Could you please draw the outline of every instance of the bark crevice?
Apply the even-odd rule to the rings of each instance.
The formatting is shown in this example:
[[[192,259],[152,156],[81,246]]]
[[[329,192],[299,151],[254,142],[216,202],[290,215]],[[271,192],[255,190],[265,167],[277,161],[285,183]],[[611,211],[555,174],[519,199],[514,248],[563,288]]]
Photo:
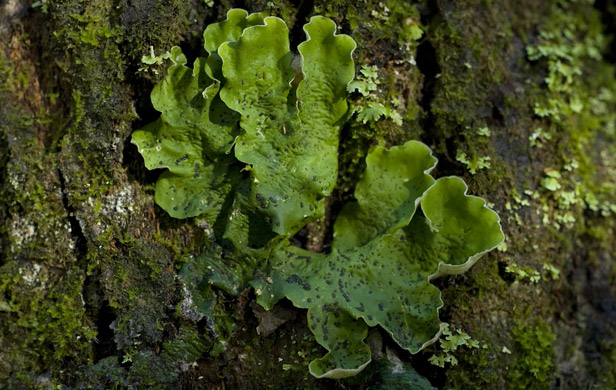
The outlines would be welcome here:
[[[60,188],[62,196],[62,204],[67,213],[67,217],[70,227],[71,236],[75,244],[76,257],[80,263],[86,257],[88,250],[87,240],[83,232],[83,230],[79,221],[75,215],[75,209],[70,203],[68,197],[68,191],[66,187],[66,180],[60,168],[58,170],[58,177],[60,184]]]

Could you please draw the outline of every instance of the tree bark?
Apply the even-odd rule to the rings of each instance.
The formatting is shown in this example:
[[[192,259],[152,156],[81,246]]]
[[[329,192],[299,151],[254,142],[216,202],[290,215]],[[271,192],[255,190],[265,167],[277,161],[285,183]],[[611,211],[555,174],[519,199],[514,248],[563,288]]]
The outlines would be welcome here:
[[[607,39],[615,32],[616,5],[609,1],[576,0],[360,1],[260,1],[65,0],[36,2],[9,0],[0,5],[0,353],[0,389],[61,388],[414,388],[408,377],[393,377],[385,360],[409,364],[436,388],[475,389],[616,388],[616,242],[613,236],[616,207],[616,110],[615,45]],[[304,40],[303,25],[314,14],[330,17],[359,44],[354,56],[358,75],[363,65],[378,68],[378,87],[371,98],[400,114],[402,126],[392,116],[365,123],[352,117],[342,130],[338,186],[328,203],[328,216],[300,232],[311,249],[322,249],[342,201],[351,199],[368,147],[379,143],[391,146],[416,138],[430,146],[439,160],[436,176],[459,175],[469,184],[469,193],[486,198],[500,215],[507,241],[464,274],[435,282],[443,292],[441,319],[478,343],[448,351],[438,343],[415,356],[399,348],[383,330],[371,329],[368,338],[374,361],[360,376],[344,380],[319,380],[308,374],[308,362],[324,353],[307,328],[305,312],[284,302],[269,313],[259,307],[250,288],[235,297],[216,290],[221,316],[229,321],[229,343],[222,350],[207,318],[197,321],[181,309],[186,297],[178,269],[201,251],[205,231],[193,220],[175,220],[154,204],[154,187],[159,171],[147,171],[135,146],[129,143],[131,132],[159,117],[148,98],[154,84],[163,78],[166,64],[145,66],[140,57],[180,45],[190,60],[205,55],[201,34],[206,25],[224,19],[227,10],[236,6],[254,12],[265,10],[288,21],[293,46]],[[441,368],[428,362],[431,355],[447,353],[458,360]],[[361,97],[352,95],[350,104],[362,104]]]

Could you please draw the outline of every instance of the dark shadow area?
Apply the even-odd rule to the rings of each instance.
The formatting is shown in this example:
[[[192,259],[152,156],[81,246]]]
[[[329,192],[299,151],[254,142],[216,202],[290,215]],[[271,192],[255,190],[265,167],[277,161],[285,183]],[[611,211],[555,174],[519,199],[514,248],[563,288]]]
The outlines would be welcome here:
[[[122,152],[122,159],[123,165],[126,169],[127,174],[130,180],[134,180],[138,182],[142,185],[151,185],[155,184],[159,176],[164,170],[162,169],[148,170],[145,165],[144,159],[139,152],[136,145],[132,144],[130,136],[124,140]]]
[[[71,236],[75,243],[75,247],[77,252],[76,255],[78,261],[84,260],[88,250],[86,238],[79,222],[74,214],[74,208],[69,202],[66,192],[65,179],[60,169],[58,169],[58,175],[60,183],[62,196],[62,203],[67,213],[67,217],[70,224],[70,228]]]
[[[496,99],[496,101],[493,100],[493,104],[491,113],[491,117],[487,118],[488,120],[488,125],[493,127],[498,126],[503,127],[505,123],[505,118],[502,110],[503,104],[503,100],[501,94]]]
[[[428,359],[431,357],[434,351],[424,350],[413,356],[408,358],[412,363],[412,365],[416,372],[425,378],[435,387],[439,389],[444,389],[446,382],[446,368],[441,368],[430,363]]]
[[[435,49],[430,40],[430,25],[439,12],[437,1],[425,1],[418,5],[418,9],[420,13],[420,21],[422,25],[426,27],[426,33],[422,42],[418,45],[416,53],[416,63],[418,68],[424,77],[421,93],[420,105],[424,112],[421,124],[426,134],[430,134],[434,127],[434,117],[431,111],[431,105],[435,95],[435,87],[438,75],[441,71]]]
[[[431,133],[434,127],[434,117],[431,111],[431,105],[435,95],[435,88],[437,80],[436,76],[442,71],[438,63],[438,62],[434,46],[426,38],[417,48],[417,56],[416,60],[417,66],[422,74],[424,75],[423,85],[421,91],[421,96],[420,105],[425,113],[422,122],[422,126],[428,135]]]
[[[298,16],[302,15],[311,16],[314,6],[314,0],[292,0],[291,3],[295,6],[296,10],[296,14],[298,17],[290,31],[290,43],[292,52],[297,52],[297,45],[306,40],[306,35],[303,29],[304,25],[309,22],[309,18],[303,19]]]
[[[428,26],[432,20],[439,12],[439,6],[437,0],[430,0],[426,1],[422,1],[417,4],[417,8],[420,14],[420,21],[423,26]]]
[[[616,289],[610,282],[610,278],[606,275],[613,275],[614,269],[614,260],[613,255],[607,251],[591,254],[588,247],[579,248],[580,256],[576,256],[573,277],[574,281],[580,288],[577,300],[581,302],[580,311],[584,320],[584,352],[589,367],[595,367],[590,370],[600,371],[607,368],[605,366],[610,357],[616,342]]]
[[[604,33],[609,39],[608,50],[603,55],[605,60],[612,63],[616,63],[616,3],[612,0],[596,0],[594,7],[601,13],[601,17]]]
[[[110,326],[112,322],[116,320],[116,316],[109,304],[109,303],[106,299],[99,311],[96,324],[97,330],[97,338],[98,342],[94,344],[94,362],[109,356],[113,356],[118,354],[114,340],[114,333]]]
[[[515,282],[515,274],[511,272],[507,272],[506,269],[508,265],[507,263],[498,261],[498,272],[501,279],[506,282],[510,284],[514,282]]]
[[[114,340],[114,333],[110,326],[116,319],[116,315],[105,298],[99,281],[101,276],[99,270],[87,276],[83,286],[83,294],[86,312],[95,325],[97,336],[93,344],[94,356],[94,363],[106,357],[118,355],[118,351]]]

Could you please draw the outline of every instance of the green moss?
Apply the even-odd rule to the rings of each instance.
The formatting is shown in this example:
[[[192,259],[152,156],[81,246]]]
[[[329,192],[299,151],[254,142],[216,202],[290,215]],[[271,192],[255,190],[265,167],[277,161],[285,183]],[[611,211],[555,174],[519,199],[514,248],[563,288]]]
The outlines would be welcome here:
[[[12,108],[9,112],[21,114],[2,131],[11,134],[20,131],[10,150],[10,162],[7,166],[7,189],[2,194],[2,204],[10,209],[17,228],[8,232],[6,246],[11,252],[0,269],[1,343],[12,347],[0,351],[0,360],[9,362],[9,366],[0,365],[0,382],[12,372],[14,380],[23,371],[25,379],[47,370],[56,381],[73,384],[75,371],[63,368],[86,366],[96,353],[94,317],[105,300],[117,311],[114,326],[119,346],[127,352],[147,350],[161,341],[163,328],[170,323],[169,305],[178,299],[173,276],[175,272],[172,255],[164,256],[169,242],[190,243],[191,236],[164,225],[159,235],[165,246],[155,243],[151,230],[141,225],[142,217],[128,218],[136,212],[147,212],[147,202],[128,179],[121,165],[122,142],[131,130],[130,122],[136,117],[131,105],[132,92],[124,83],[125,66],[123,49],[141,48],[141,42],[125,44],[121,50],[124,28],[118,10],[106,2],[63,1],[49,5],[44,21],[47,34],[39,40],[47,49],[42,60],[52,59],[60,70],[51,79],[26,79],[24,75],[33,76],[29,70],[23,74],[4,72],[10,80],[3,92],[14,93],[24,86],[32,86],[44,80],[46,90],[63,90],[61,99],[51,96],[43,100],[43,107],[60,115],[64,119],[50,121],[49,117]],[[93,300],[81,296],[87,272],[100,284]],[[5,69],[21,69],[19,64],[9,63]],[[182,26],[167,18],[163,25]],[[162,38],[177,40],[179,36],[168,34]],[[145,33],[156,34],[152,29],[143,29]],[[32,124],[40,124],[39,129],[33,130]],[[104,322],[102,330],[106,331],[109,324]],[[159,358],[153,354],[152,365]],[[175,6],[186,7],[184,1]],[[73,222],[71,236],[69,220]]]
[[[127,379],[127,371],[118,364],[118,360],[116,356],[111,356],[102,359],[95,363],[81,369],[76,372],[77,379],[76,382],[80,384],[82,388],[93,388],[93,384],[97,384],[106,389],[110,389],[115,390],[124,389],[126,384],[129,383]]]
[[[616,193],[614,147],[616,120],[616,98],[612,92],[616,87],[614,67],[603,60],[602,56],[609,48],[603,31],[599,12],[584,1],[555,1],[552,5],[550,16],[540,28],[539,36],[527,45],[527,53],[535,69],[543,69],[544,77],[536,82],[532,101],[534,113],[541,121],[536,127],[547,129],[537,152],[538,157],[552,156],[539,179],[541,185],[531,195],[531,199],[540,204],[541,225],[550,227],[558,240],[564,234],[584,239],[586,233],[602,239],[586,243],[584,251],[588,251],[587,264],[589,274],[603,273],[597,269],[614,269],[606,263],[605,251],[613,251],[613,243],[605,241],[606,233],[614,228],[612,215],[616,210],[613,200]],[[600,377],[605,378],[604,386],[616,376],[613,357],[615,348],[613,342],[616,332],[613,327],[609,327],[602,341],[584,347],[587,351],[601,350],[604,358],[597,360],[590,353],[585,356],[591,372],[601,372]],[[557,257],[551,257],[550,261],[566,271],[572,266]],[[565,244],[570,249],[574,245],[565,238]],[[557,339],[557,343],[567,343],[567,341]]]
[[[203,1],[190,2],[174,0],[169,2],[134,1],[123,10],[123,25],[126,48],[124,54],[131,64],[138,64],[143,56],[149,54],[151,48],[156,53],[164,52],[183,39],[195,44],[194,47],[201,46],[194,41],[201,39],[202,30],[198,23],[190,23],[189,20],[201,20],[212,12],[205,5]],[[140,77],[156,80],[160,76],[146,72],[140,73]]]
[[[558,229],[562,226],[572,227],[572,222],[578,219],[582,210],[587,209],[605,216],[611,215],[616,209],[612,202],[615,185],[611,175],[613,162],[609,159],[596,159],[597,154],[613,155],[612,144],[616,119],[613,108],[616,104],[616,97],[610,92],[616,85],[613,70],[602,62],[601,53],[606,50],[606,39],[601,31],[598,13],[584,5],[573,1],[558,1],[553,8],[551,16],[544,24],[536,41],[527,46],[528,58],[548,71],[545,77],[537,86],[538,91],[533,103],[534,113],[545,121],[542,128],[549,128],[547,132],[536,130],[530,137],[534,139],[536,134],[546,134],[539,147],[545,148],[546,144],[558,157],[541,180],[541,200],[544,211],[544,224],[551,224]],[[607,145],[601,153],[588,153],[589,149],[596,148],[598,141]]]
[[[303,378],[301,382],[314,384],[315,380],[308,372],[308,366],[311,361],[319,357],[323,350],[314,340],[312,336],[306,333],[300,332],[290,329],[286,329],[281,332],[277,332],[266,339],[264,344],[269,345],[270,350],[276,350],[282,352],[269,362],[273,365],[271,373],[275,372],[281,376],[281,385],[285,383],[291,384],[299,377]],[[253,354],[252,364],[259,365],[258,353]],[[277,348],[275,344],[279,344],[278,337],[282,339],[286,348]],[[261,379],[262,383],[267,383],[267,373]]]
[[[256,326],[251,327],[243,326],[236,329],[225,354],[234,356],[241,361],[246,369],[240,378],[232,370],[224,369],[218,374],[224,378],[227,387],[241,387],[248,381],[258,388],[273,389],[299,387],[309,389],[327,389],[334,385],[335,381],[324,379],[319,380],[309,374],[308,367],[311,360],[323,355],[323,348],[316,343],[313,337],[304,325],[306,320],[305,316],[300,315],[297,319],[288,322],[269,335],[260,335],[255,332]],[[225,359],[221,356],[201,361],[199,365],[208,366],[212,360],[218,364]],[[211,375],[196,366],[192,375]],[[265,350],[276,352],[266,357],[260,352]],[[249,320],[247,324],[256,325]]]
[[[85,365],[92,357],[92,342],[96,335],[93,325],[87,318],[81,292],[85,275],[78,265],[62,199],[55,158],[45,154],[50,114],[48,110],[54,103],[55,96],[41,96],[29,41],[24,34],[14,34],[12,44],[12,59],[7,58],[3,49],[0,53],[2,73],[7,79],[1,96],[2,106],[0,114],[4,120],[0,126],[1,135],[15,141],[3,146],[7,149],[2,162],[1,212],[4,224],[0,236],[4,250],[0,267],[0,344],[4,345],[0,353],[0,382],[8,381],[17,388],[45,386],[45,382],[38,376],[49,370],[58,375],[68,362]]]
[[[496,387],[502,384],[502,378],[499,378],[498,371],[494,366],[494,361],[502,361],[504,356],[498,349],[498,345],[483,344],[483,348],[461,351],[456,354],[458,365],[450,368],[447,371],[448,386],[445,388],[458,390],[473,389],[482,389]],[[478,340],[485,340],[487,334],[483,331],[478,331],[474,337]]]
[[[2,193],[3,199],[14,207],[29,211],[13,215],[14,227],[8,234],[11,252],[6,254],[4,265],[0,269],[0,298],[7,310],[0,313],[3,333],[0,337],[3,344],[9,346],[2,352],[11,353],[15,347],[22,352],[11,356],[12,369],[37,372],[39,367],[60,371],[66,360],[86,363],[91,357],[91,342],[96,334],[91,323],[87,320],[81,294],[81,287],[85,276],[75,264],[75,259],[72,255],[73,244],[64,220],[64,211],[49,206],[59,200],[44,182],[43,187],[26,182],[17,196],[8,191]]]
[[[160,386],[164,384],[168,384],[177,383],[178,373],[187,370],[190,364],[196,361],[209,347],[208,342],[192,325],[180,327],[176,338],[163,344],[161,354],[155,358],[151,351],[147,350],[136,353],[131,359],[132,363],[130,370],[129,378],[132,377],[134,383],[138,383],[142,386]]]
[[[84,276],[76,269],[70,270],[62,280],[44,294],[36,293],[37,289],[45,288],[45,286],[38,287],[32,292],[32,278],[41,277],[45,269],[35,264],[31,267],[21,267],[16,271],[13,264],[7,264],[1,268],[2,287],[1,293],[12,297],[7,302],[11,310],[2,313],[3,328],[6,333],[1,336],[7,348],[4,352],[18,353],[10,360],[14,363],[11,369],[15,372],[22,370],[26,372],[41,372],[36,367],[42,367],[57,372],[63,369],[67,361],[86,363],[91,359],[91,343],[97,335],[92,326],[85,317],[85,309],[82,304],[81,291]],[[19,279],[7,279],[12,275],[22,275]]]
[[[554,343],[556,336],[545,322],[537,320],[532,324],[521,324],[514,328],[513,333],[515,344],[514,349],[517,357],[510,369],[508,376],[508,382],[512,388],[519,389],[543,389],[549,386],[554,377],[553,373],[555,353],[554,352]]]

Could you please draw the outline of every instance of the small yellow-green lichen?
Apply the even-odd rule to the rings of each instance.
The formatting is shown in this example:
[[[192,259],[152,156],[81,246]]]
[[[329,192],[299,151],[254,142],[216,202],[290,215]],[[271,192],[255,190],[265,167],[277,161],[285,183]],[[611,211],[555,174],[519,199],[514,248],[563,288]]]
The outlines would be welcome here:
[[[456,329],[454,333],[448,326],[443,331],[443,335],[439,340],[439,346],[442,352],[436,353],[428,359],[431,364],[439,367],[444,368],[446,363],[448,363],[452,366],[458,365],[458,361],[454,354],[460,346],[473,349],[480,348],[487,348],[487,344],[482,346],[477,340],[473,340],[469,335],[460,329]]]

